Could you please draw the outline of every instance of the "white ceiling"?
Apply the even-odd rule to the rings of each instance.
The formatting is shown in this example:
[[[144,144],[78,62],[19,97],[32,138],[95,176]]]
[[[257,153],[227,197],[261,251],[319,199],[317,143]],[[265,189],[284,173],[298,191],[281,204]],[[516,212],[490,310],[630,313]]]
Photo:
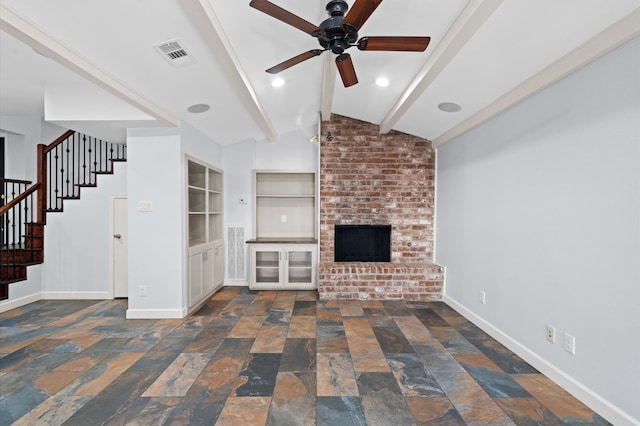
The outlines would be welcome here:
[[[360,84],[344,89],[331,58],[315,57],[280,73],[286,84],[278,88],[271,87],[272,76],[264,70],[300,53],[320,47],[311,36],[250,7],[249,0],[121,0],[99,1],[73,0],[0,0],[0,115],[42,115],[49,121],[122,129],[135,126],[191,124],[222,145],[253,139],[277,140],[280,134],[315,126],[321,110],[325,119],[331,112],[378,124],[383,132],[394,129],[429,139],[440,145],[603,54],[640,35],[640,0],[547,0],[525,1],[482,0],[385,0],[360,30],[360,35],[429,35],[432,41],[425,52],[379,52],[350,50]],[[313,23],[324,21],[326,0],[272,0],[276,4]],[[151,46],[176,37],[196,60],[193,64],[179,68],[172,67]],[[107,104],[129,103],[122,111],[135,111],[129,116],[109,114],[119,108],[95,108],[99,98]],[[440,102],[456,102],[463,107],[459,113],[445,113],[436,108]],[[190,104],[211,104],[211,110],[199,115],[186,112]],[[69,102],[58,101],[62,87],[70,88]],[[374,81],[382,75],[390,80],[389,87],[378,87]],[[85,91],[88,81],[96,87]]]

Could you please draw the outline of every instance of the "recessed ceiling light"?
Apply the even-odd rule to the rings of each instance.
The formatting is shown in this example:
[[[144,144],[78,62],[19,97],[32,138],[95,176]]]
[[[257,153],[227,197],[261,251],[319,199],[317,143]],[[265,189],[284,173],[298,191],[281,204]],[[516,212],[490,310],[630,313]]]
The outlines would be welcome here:
[[[443,102],[438,105],[439,109],[445,112],[459,112],[462,108],[460,105],[452,102]]]
[[[203,113],[209,110],[210,109],[210,105],[206,104],[196,104],[189,106],[187,109],[188,112],[193,113]]]
[[[376,81],[375,84],[381,87],[385,87],[389,86],[389,81],[388,79],[383,77],[379,77]]]
[[[280,87],[284,85],[285,84],[285,80],[281,78],[274,78],[271,83],[272,87]]]

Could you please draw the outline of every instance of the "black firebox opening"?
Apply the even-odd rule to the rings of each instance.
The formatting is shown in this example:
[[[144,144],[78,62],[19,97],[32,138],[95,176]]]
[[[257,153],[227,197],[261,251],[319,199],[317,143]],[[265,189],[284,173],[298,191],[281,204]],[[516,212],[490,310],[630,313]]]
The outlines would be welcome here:
[[[391,225],[335,225],[335,237],[334,256],[335,262],[390,262],[391,258]]]

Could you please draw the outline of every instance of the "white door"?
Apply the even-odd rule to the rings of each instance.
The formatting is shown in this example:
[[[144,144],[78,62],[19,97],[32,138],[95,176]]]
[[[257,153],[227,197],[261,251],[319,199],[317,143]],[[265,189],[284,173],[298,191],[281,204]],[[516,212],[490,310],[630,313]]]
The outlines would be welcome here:
[[[127,220],[127,197],[115,196],[112,199],[112,228],[113,232],[112,257],[113,261],[112,270],[114,298],[128,298],[128,243]]]

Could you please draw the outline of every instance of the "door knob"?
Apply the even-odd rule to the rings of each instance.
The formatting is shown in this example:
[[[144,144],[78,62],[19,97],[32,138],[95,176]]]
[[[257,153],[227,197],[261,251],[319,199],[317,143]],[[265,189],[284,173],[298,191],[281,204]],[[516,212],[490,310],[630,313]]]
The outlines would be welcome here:
[[[116,234],[115,233],[114,238],[120,239],[121,238],[121,234]]]

